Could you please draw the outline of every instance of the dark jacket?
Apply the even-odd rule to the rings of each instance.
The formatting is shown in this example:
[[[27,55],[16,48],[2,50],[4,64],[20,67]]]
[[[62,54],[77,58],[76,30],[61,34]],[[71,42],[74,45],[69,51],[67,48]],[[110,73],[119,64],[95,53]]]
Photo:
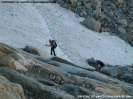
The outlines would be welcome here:
[[[101,65],[99,66],[104,67],[105,65],[102,61],[98,60],[97,61],[97,65]]]

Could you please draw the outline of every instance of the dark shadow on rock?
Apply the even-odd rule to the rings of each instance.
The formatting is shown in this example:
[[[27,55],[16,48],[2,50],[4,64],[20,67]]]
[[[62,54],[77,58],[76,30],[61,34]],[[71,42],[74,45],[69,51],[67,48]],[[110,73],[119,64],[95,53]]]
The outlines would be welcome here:
[[[51,82],[47,80],[43,79],[36,79],[37,81],[45,85],[52,86],[57,85],[53,82]]]
[[[40,56],[45,58],[49,58],[46,53],[45,53],[41,50],[32,46],[25,46],[25,48],[21,49],[24,51],[34,55]]]
[[[51,60],[44,58],[40,57],[36,57],[36,59],[42,62],[47,63]]]
[[[87,70],[92,71],[91,69],[82,67],[79,66],[64,59],[58,57],[54,57],[50,59],[54,61],[55,61],[69,65],[79,68]]]
[[[35,55],[39,55],[39,54],[35,48],[30,46],[24,46],[26,47],[22,49],[22,50]]]
[[[79,95],[88,95],[88,96],[93,94],[97,95],[96,94],[98,95],[98,93],[94,93],[96,92],[92,91],[93,87],[92,90],[90,85],[90,89],[87,89],[83,87],[74,85],[66,84],[65,84],[61,86],[58,85],[54,87],[56,87],[67,92],[68,93],[76,97]],[[90,90],[91,90],[91,91],[90,92]]]
[[[6,67],[2,61],[0,59],[0,67]]]
[[[58,57],[54,57],[50,59],[58,62],[63,63],[70,65],[76,66],[78,66],[68,61]]]

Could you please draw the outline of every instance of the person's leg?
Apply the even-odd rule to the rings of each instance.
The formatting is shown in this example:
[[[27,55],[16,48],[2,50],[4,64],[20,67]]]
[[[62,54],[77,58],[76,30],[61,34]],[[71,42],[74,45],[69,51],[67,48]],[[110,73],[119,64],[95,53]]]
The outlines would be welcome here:
[[[98,65],[97,68],[98,71],[100,71],[100,67],[102,66]]]
[[[53,47],[54,56],[56,56],[55,51],[55,47]]]
[[[96,66],[96,70],[98,71],[98,66]]]
[[[52,52],[53,48],[51,46],[51,54],[52,56]]]
[[[54,56],[56,56],[55,52],[54,48],[55,50],[55,47],[52,47],[51,50],[54,54]]]

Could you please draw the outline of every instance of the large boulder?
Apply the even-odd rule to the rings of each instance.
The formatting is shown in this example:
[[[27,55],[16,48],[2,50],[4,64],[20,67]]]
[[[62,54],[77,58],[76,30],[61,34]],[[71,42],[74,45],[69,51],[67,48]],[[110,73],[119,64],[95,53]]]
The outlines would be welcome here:
[[[25,57],[24,56],[20,54],[18,50],[5,44],[1,43],[0,44],[0,51],[5,54],[9,56],[14,58],[15,60],[20,61],[25,59]]]
[[[122,27],[118,27],[118,31],[122,34],[126,34],[126,30]]]
[[[7,45],[0,43],[0,63],[4,66],[5,66],[14,70],[22,70],[27,71],[27,70],[23,64],[21,64],[21,61],[26,59],[25,58],[25,57],[18,52],[17,50],[7,46]]]
[[[94,9],[102,7],[101,6],[101,1],[99,0],[92,0],[92,6]]]
[[[133,84],[133,74],[132,70],[133,72],[133,67],[131,66],[123,66],[125,67],[119,66],[114,66],[110,67],[104,67],[99,71],[102,73],[110,76],[118,79],[129,83]]]
[[[120,19],[122,20],[118,20],[118,24],[121,24],[123,26],[127,26],[127,20],[125,19]]]
[[[125,73],[124,75],[123,73],[123,77],[121,74],[120,79],[122,80],[129,83],[133,84],[133,73]]]
[[[113,68],[114,67],[110,68],[108,67],[104,67],[100,69],[101,72],[108,75],[112,77],[118,77],[116,76],[120,75],[121,71],[120,69],[115,67]]]
[[[11,69],[16,70],[22,70],[27,71],[27,70],[24,65],[23,65],[17,61],[13,60],[15,59],[5,54],[0,51],[0,60],[4,65],[5,66]]]
[[[95,19],[98,19],[100,16],[101,12],[101,8],[97,8],[93,13],[94,14],[92,14]]]
[[[85,6],[87,9],[91,8],[92,4],[90,3],[86,3]]]
[[[94,31],[99,32],[99,31],[101,27],[101,23],[97,21],[93,18],[89,17],[87,17],[84,21],[83,19],[83,23],[82,21],[83,25],[84,25],[88,28]]]
[[[32,54],[41,56],[47,58],[49,57],[39,49],[36,48],[32,46],[26,45],[28,46],[24,46],[26,47],[22,49],[27,52]]]
[[[117,0],[117,4],[121,5],[122,3],[123,5],[123,0]]]
[[[78,1],[77,0],[70,0],[68,1],[72,4],[75,4],[73,3]]]
[[[6,79],[6,78],[0,75],[0,98],[3,99],[27,99],[25,96],[22,88],[21,85],[13,83],[12,83]]]

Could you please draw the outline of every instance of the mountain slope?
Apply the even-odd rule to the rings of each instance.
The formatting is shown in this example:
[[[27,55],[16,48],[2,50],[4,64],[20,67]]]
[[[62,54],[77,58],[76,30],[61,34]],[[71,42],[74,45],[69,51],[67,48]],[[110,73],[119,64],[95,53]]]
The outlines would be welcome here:
[[[133,68],[128,66],[121,68],[112,68],[108,67],[102,68],[103,72],[92,71],[87,68],[95,69],[88,65],[87,60],[92,57],[99,59],[103,61],[112,65],[125,65],[132,64],[133,58],[133,48],[117,37],[108,35],[108,33],[101,33],[101,34],[91,31],[79,23],[84,19],[75,16],[77,15],[63,8],[62,8],[57,4],[52,4],[48,3],[44,4],[38,4],[22,3],[18,4],[12,3],[0,3],[0,20],[1,18],[0,27],[0,46],[0,75],[3,80],[0,84],[1,86],[0,92],[4,92],[5,94],[0,94],[0,97],[7,98],[8,97],[6,94],[11,93],[7,95],[12,95],[13,99],[18,99],[16,98],[25,99],[74,99],[78,99],[91,97],[95,98],[99,97],[109,99],[111,98],[118,99],[117,96],[124,97],[133,97],[132,72]],[[50,48],[45,45],[49,39],[56,39],[58,46],[56,49],[57,57],[50,56]],[[29,47],[30,50],[39,51],[45,54],[41,56],[31,54],[24,51],[18,48],[23,48],[27,45],[34,47]],[[7,86],[3,83],[4,79],[10,83]],[[121,79],[116,79],[117,74]],[[126,83],[129,79],[130,83]],[[126,82],[119,80],[126,80]]]
[[[62,58],[66,59],[82,67],[88,68],[89,67],[90,68],[86,61],[88,59],[93,57],[93,58],[102,60],[103,62],[108,63],[112,65],[128,65],[132,64],[133,58],[133,48],[131,47],[122,40],[117,37],[108,35],[108,33],[105,33],[99,34],[88,29],[80,24],[80,22],[84,19],[82,18],[77,18],[75,14],[63,8],[62,8],[57,4],[49,4],[51,3],[43,4],[38,3],[36,4],[30,4],[25,3],[15,4],[16,3],[10,4],[5,4],[1,3],[0,10],[0,16],[1,20],[0,27],[0,36],[1,34],[0,42],[2,42],[18,48],[22,48],[26,45],[30,45],[36,47],[49,55],[50,52],[48,47],[44,46],[48,42],[49,38],[57,40],[58,46],[56,50],[58,56]]]

